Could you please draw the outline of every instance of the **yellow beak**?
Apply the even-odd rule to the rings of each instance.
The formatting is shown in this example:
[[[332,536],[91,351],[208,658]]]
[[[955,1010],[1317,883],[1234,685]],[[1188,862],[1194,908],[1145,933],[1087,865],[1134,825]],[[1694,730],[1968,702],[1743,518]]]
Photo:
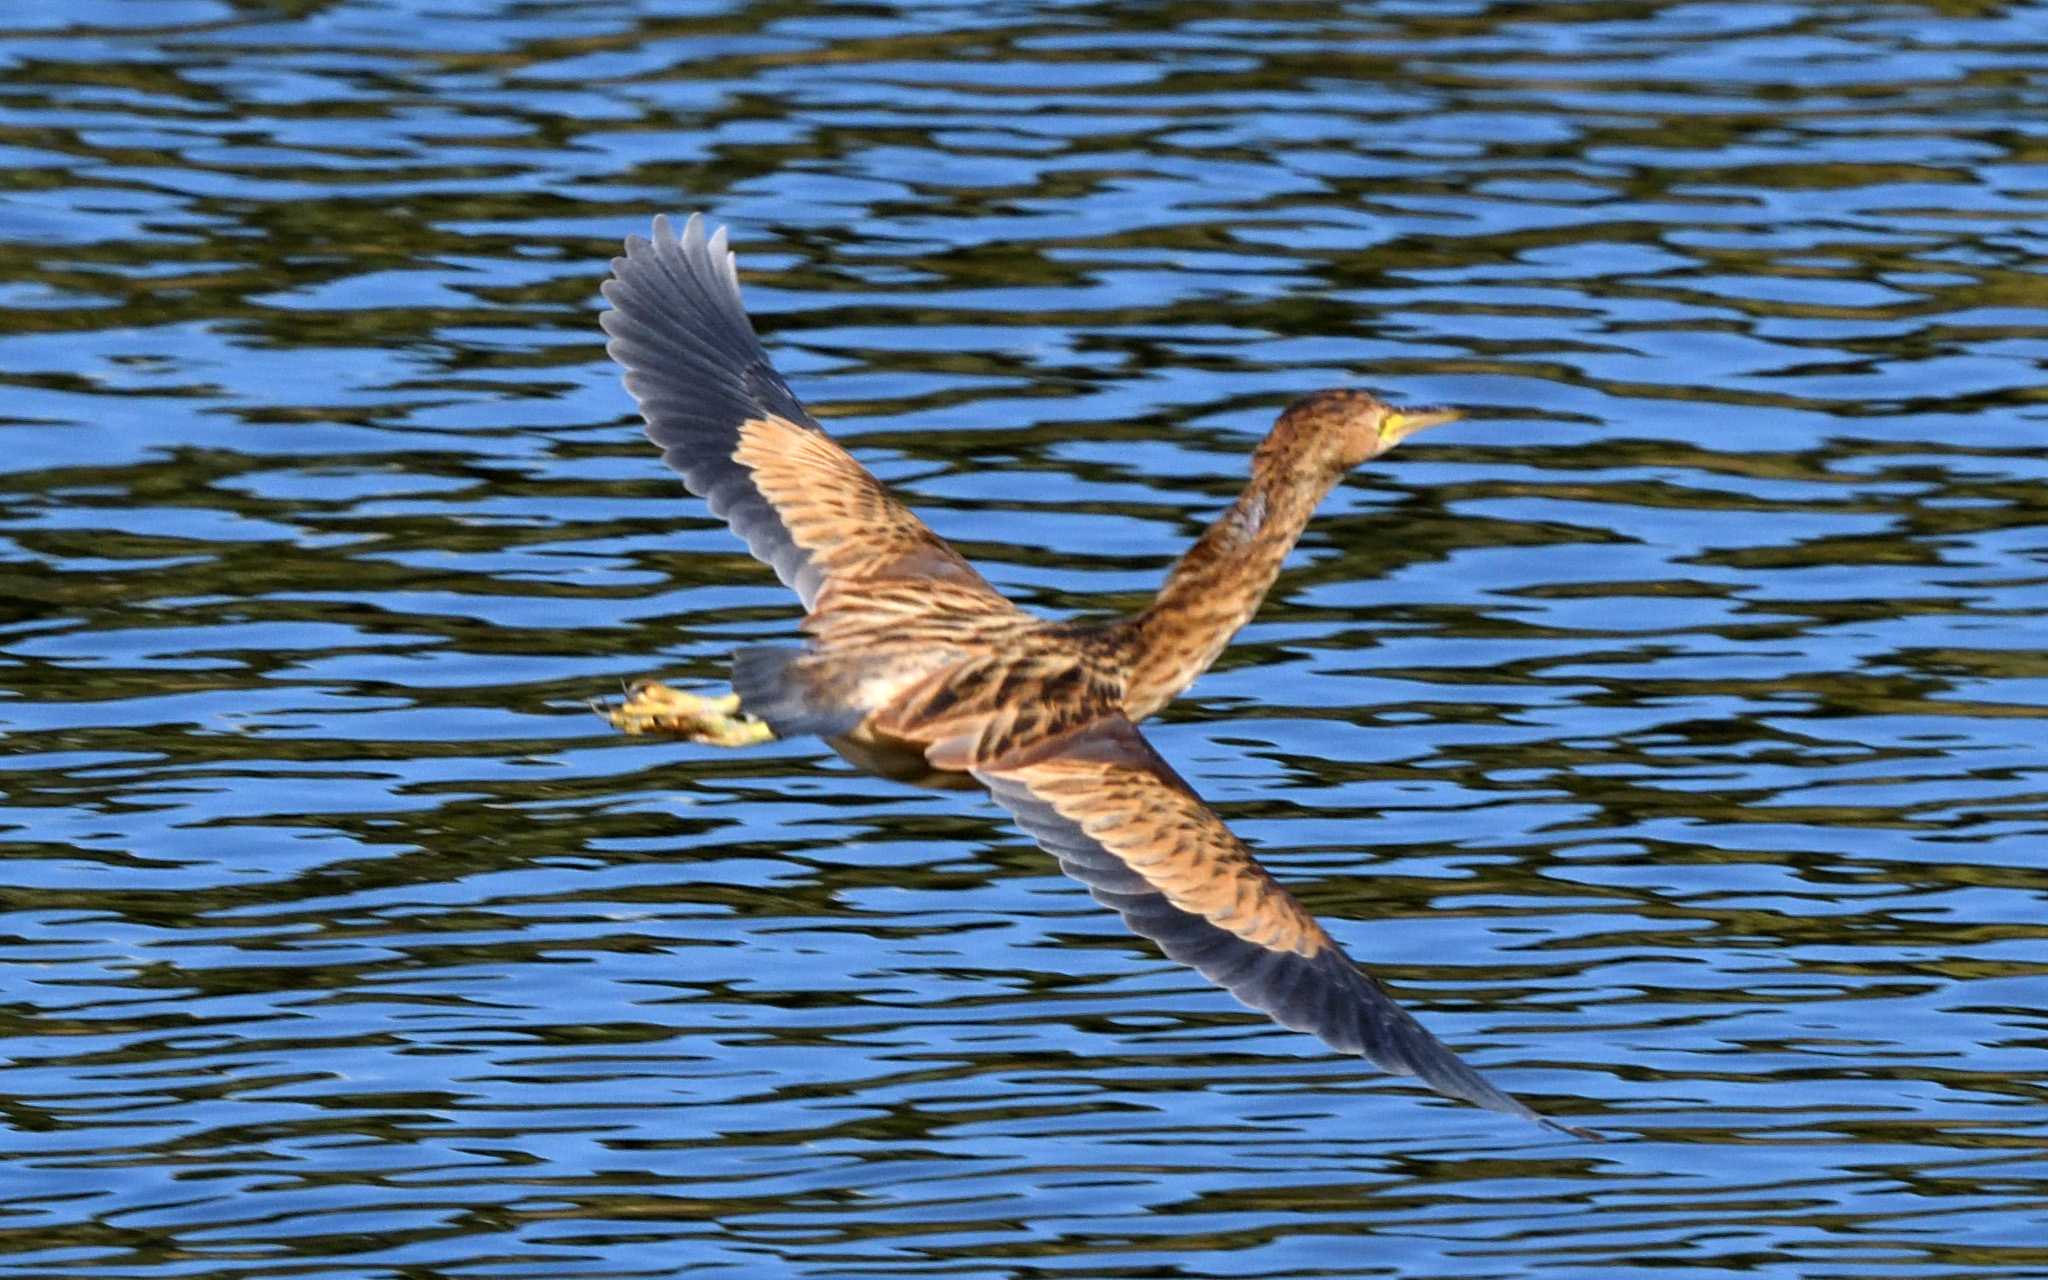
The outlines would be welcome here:
[[[1465,415],[1459,409],[1437,406],[1403,409],[1395,409],[1386,414],[1381,423],[1379,432],[1383,448],[1390,448],[1412,434],[1425,429],[1460,419]]]

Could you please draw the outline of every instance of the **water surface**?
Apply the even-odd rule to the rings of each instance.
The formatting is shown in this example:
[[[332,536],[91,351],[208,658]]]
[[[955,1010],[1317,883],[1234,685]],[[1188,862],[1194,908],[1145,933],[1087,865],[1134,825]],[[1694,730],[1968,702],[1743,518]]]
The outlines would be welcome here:
[[[2026,1277],[2048,1270],[2048,1008],[2047,501],[2048,46],[2037,7],[1986,3],[1115,5],[127,4],[79,0],[0,32],[0,855],[0,1274],[28,1277],[802,1276]],[[596,287],[622,236],[692,208],[733,224],[752,306],[779,364],[837,434],[1022,602],[1055,615],[1131,608],[1240,482],[1249,448],[1290,395],[1340,383],[1474,411],[1345,483],[1240,644],[1150,732],[1162,750],[1419,1016],[1512,1090],[1611,1139],[1590,1145],[1442,1100],[1267,1024],[1128,935],[982,799],[914,792],[851,773],[814,742],[738,754],[612,736],[583,703],[641,675],[716,683],[733,644],[791,638],[794,602],[652,458],[599,342]]]

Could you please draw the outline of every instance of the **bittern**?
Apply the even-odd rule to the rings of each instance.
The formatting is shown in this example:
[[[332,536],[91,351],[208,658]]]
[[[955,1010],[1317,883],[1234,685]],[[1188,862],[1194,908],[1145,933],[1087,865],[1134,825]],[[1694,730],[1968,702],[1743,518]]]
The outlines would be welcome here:
[[[709,237],[695,215],[679,234],[657,217],[652,241],[632,236],[603,288],[608,346],[664,460],[802,600],[807,641],[799,647],[747,646],[734,653],[731,694],[713,699],[646,682],[608,715],[619,728],[729,746],[814,734],[862,769],[909,782],[983,787],[1070,874],[1142,936],[1273,1019],[1392,1072],[1415,1075],[1441,1093],[1572,1132],[1496,1088],[1390,999],[1150,745],[1137,728],[1198,677],[1255,612],[1320,501],[1348,471],[1415,433],[1459,416],[1452,409],[1398,409],[1358,390],[1323,391],[1289,405],[1253,456],[1249,486],[1173,566],[1155,600],[1137,616],[1106,621],[1045,621],[1016,608],[829,437],[773,368],[748,319],[724,229]]]

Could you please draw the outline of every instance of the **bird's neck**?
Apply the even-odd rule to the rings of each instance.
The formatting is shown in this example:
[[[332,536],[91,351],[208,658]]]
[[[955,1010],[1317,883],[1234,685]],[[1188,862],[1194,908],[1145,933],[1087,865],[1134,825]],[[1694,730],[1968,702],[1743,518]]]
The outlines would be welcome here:
[[[1316,466],[1257,466],[1250,485],[1173,566],[1153,603],[1125,626],[1130,649],[1124,707],[1133,723],[1158,711],[1205,671],[1237,632],[1254,615],[1319,503],[1339,477]]]

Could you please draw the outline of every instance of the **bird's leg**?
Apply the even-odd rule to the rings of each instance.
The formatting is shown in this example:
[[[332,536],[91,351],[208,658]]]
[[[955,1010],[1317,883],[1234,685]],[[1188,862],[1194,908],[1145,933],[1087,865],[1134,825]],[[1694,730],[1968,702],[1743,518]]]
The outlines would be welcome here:
[[[626,701],[615,706],[594,704],[594,708],[616,728],[627,734],[670,734],[698,744],[726,747],[743,747],[773,740],[775,735],[766,723],[742,711],[736,692],[719,697],[707,697],[674,689],[656,681],[643,679],[628,688]]]

